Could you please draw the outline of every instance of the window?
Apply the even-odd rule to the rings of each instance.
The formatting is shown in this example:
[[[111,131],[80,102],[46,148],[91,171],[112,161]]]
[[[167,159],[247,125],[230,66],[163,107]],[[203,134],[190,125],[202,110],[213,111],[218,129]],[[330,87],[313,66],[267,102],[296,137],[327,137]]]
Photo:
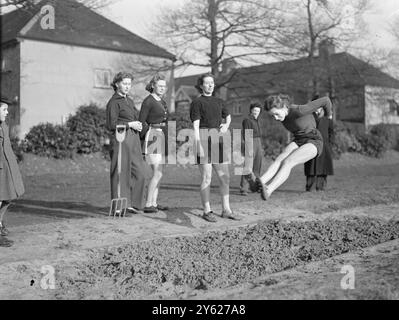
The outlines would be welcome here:
[[[97,88],[110,88],[111,84],[111,71],[107,69],[95,69],[94,86]]]
[[[399,115],[399,103],[397,102],[393,99],[390,99],[388,100],[389,104],[389,113],[396,115]]]
[[[240,102],[236,101],[233,104],[233,115],[242,115],[242,108]]]

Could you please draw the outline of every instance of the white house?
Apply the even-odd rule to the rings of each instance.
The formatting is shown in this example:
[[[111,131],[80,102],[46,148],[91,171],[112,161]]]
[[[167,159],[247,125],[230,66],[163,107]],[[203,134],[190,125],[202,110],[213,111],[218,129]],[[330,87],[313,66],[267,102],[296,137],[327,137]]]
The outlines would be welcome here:
[[[43,122],[62,123],[69,114],[73,114],[79,106],[93,102],[104,108],[113,93],[110,83],[117,72],[123,70],[132,72],[135,77],[132,93],[138,110],[144,97],[149,93],[145,91],[145,84],[156,71],[161,70],[170,78],[168,104],[173,112],[174,108],[173,62],[176,60],[173,54],[134,34],[74,0],[40,1],[32,9],[18,9],[1,16],[1,93],[14,100],[16,107],[11,108],[11,124],[18,128],[18,136],[23,137],[32,126]]]

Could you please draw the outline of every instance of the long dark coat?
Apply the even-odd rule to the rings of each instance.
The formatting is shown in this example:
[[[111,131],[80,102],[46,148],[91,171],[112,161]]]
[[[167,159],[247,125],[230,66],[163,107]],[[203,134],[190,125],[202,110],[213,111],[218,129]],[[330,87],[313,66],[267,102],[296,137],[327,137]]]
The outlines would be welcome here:
[[[134,207],[138,209],[142,209],[145,199],[145,193],[146,183],[148,179],[148,167],[143,159],[139,133],[128,128],[125,139],[122,143],[121,172],[120,179],[121,197],[127,198],[128,207]],[[133,101],[128,97],[125,98],[115,93],[108,103],[106,108],[107,120],[107,127],[112,132],[110,153],[111,159],[110,175],[111,189],[111,199],[117,198],[118,174],[117,166],[118,162],[118,158],[119,144],[116,139],[115,134],[116,125],[127,125],[131,121],[138,121],[139,113],[135,107]]]
[[[25,191],[22,179],[15,155],[12,149],[9,134],[9,128],[5,122],[0,122],[0,201],[11,200],[15,199],[21,196]]]
[[[331,144],[333,137],[333,121],[327,117],[317,118],[316,116],[317,129],[320,131],[323,138],[323,151],[320,156],[313,159],[305,163],[304,170],[306,176],[334,175],[332,154],[331,148]]]

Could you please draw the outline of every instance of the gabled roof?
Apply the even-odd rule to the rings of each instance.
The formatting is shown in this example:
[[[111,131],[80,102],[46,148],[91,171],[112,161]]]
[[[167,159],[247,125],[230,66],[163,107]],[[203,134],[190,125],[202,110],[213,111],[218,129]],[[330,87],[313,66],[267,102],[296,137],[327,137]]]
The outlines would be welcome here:
[[[196,75],[192,75],[188,76],[175,78],[175,86],[176,90],[181,86],[187,86],[194,87],[196,84],[199,76],[197,73]]]
[[[234,91],[237,96],[246,97],[267,94],[271,92],[284,90],[288,91],[302,91],[309,86],[312,78],[311,71],[307,58],[300,58],[302,59],[291,60],[237,69],[235,75],[228,86],[230,90]],[[317,69],[317,73],[321,79],[327,79],[328,71],[337,87],[364,86],[368,85],[391,88],[399,88],[399,80],[396,79],[367,63],[347,53],[344,52],[330,55],[330,71],[325,60],[318,57],[315,58],[315,64]]]
[[[172,60],[175,60],[175,56],[164,49],[140,37],[74,0],[43,0],[38,4],[29,9],[19,9],[0,16],[1,22],[1,41],[2,45],[19,38],[23,38],[87,47],[138,54],[147,56],[164,58]],[[36,19],[40,14],[41,7],[47,4],[51,4],[55,10],[55,27],[53,30],[40,28],[40,19]]]

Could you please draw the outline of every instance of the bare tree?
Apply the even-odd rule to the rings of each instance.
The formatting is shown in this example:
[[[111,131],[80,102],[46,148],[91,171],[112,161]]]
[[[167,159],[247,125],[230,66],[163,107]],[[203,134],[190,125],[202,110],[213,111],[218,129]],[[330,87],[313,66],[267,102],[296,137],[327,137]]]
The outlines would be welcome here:
[[[390,25],[390,33],[395,37],[399,44],[399,14]]]
[[[159,17],[159,21],[156,32],[164,40],[164,45],[177,54],[178,61],[176,66],[196,66],[208,68],[218,79],[217,89],[229,82],[234,74],[234,72],[227,73],[222,71],[222,65],[228,62],[242,63],[260,61],[264,60],[265,56],[277,55],[282,53],[276,49],[275,42],[271,36],[272,32],[283,24],[283,11],[276,0],[189,0],[180,8],[163,10]]]
[[[358,39],[364,26],[360,16],[369,8],[369,4],[368,0],[297,0],[292,0],[287,8],[285,27],[275,31],[275,40],[283,47],[290,49],[292,56],[297,57],[307,56],[312,75],[312,84],[311,88],[312,94],[318,93],[320,80],[318,74],[319,73],[315,62],[315,56],[320,43],[327,40],[335,46],[347,47],[354,39]],[[330,94],[333,95],[334,87],[331,77],[329,77]]]

